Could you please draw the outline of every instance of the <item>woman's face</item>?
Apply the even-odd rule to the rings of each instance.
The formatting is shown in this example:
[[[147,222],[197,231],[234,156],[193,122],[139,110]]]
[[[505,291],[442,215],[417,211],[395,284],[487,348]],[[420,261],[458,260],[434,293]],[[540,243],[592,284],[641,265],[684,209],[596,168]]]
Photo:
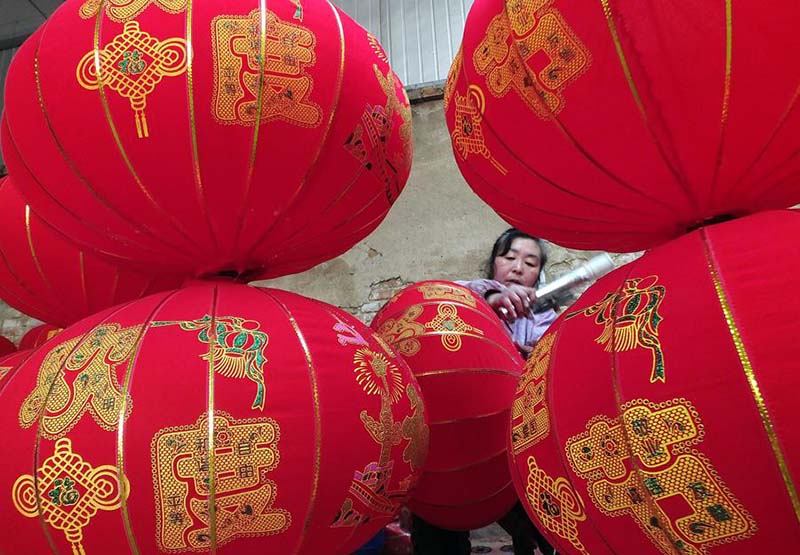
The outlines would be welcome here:
[[[541,250],[538,245],[533,239],[517,237],[512,242],[509,250],[505,255],[497,256],[494,261],[494,279],[506,285],[515,284],[531,287],[537,282],[541,268]]]

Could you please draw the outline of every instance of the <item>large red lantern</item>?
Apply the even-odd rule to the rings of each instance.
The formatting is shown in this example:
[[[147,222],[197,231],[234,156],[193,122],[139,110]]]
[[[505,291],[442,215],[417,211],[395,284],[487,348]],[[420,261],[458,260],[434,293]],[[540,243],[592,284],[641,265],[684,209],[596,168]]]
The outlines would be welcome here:
[[[597,282],[551,328],[532,355],[518,389],[511,434],[512,467],[517,488],[529,512],[566,554],[673,555],[738,555],[775,552],[792,553],[800,551],[800,508],[797,486],[800,475],[800,434],[795,417],[800,384],[797,310],[800,304],[793,292],[800,276],[800,250],[795,239],[800,231],[800,214],[793,211],[772,211],[701,229],[660,247]]]
[[[419,387],[401,359],[385,348],[366,326],[334,307],[286,292],[222,283],[199,283],[107,310],[76,323],[33,354],[3,387],[1,409],[0,514],[5,525],[16,532],[0,537],[0,551],[11,553],[118,553],[130,551],[148,555],[186,552],[312,554],[350,553],[390,521],[417,480],[427,450],[427,429]]]
[[[456,159],[470,186],[508,222],[526,231],[573,248],[633,251],[649,248],[680,235],[702,223],[772,208],[786,208],[800,202],[800,158],[794,155],[800,134],[800,112],[796,108],[800,68],[793,56],[800,48],[800,6],[795,0],[772,1],[768,10],[757,0],[702,3],[686,0],[666,2],[571,2],[564,0],[476,0],[467,20],[462,49],[454,61],[445,94],[445,106]]]
[[[522,370],[522,360],[503,326],[490,307],[468,289],[450,282],[428,281],[410,286],[396,295],[375,317],[372,326],[407,362],[422,388],[430,421],[430,452],[421,480],[409,504],[412,511],[433,524],[449,529],[473,529],[492,523],[506,514],[517,500],[508,470],[506,440],[510,407],[515,386]]]
[[[327,0],[244,0],[233,3],[220,0],[69,0],[22,46],[7,74],[3,156],[24,197],[44,220],[67,235],[129,264],[144,263],[192,274],[221,273],[252,279],[298,272],[343,252],[378,226],[407,181],[411,162],[411,112],[405,93],[375,38]]]
[[[159,291],[179,286],[184,278],[176,275],[166,275],[154,271],[150,275],[134,270],[121,268],[97,256],[94,251],[80,248],[67,237],[55,230],[33,213],[20,197],[11,180],[7,178],[0,181],[0,216],[3,226],[0,236],[0,297],[11,306],[32,317],[60,326],[66,326],[100,310]]]

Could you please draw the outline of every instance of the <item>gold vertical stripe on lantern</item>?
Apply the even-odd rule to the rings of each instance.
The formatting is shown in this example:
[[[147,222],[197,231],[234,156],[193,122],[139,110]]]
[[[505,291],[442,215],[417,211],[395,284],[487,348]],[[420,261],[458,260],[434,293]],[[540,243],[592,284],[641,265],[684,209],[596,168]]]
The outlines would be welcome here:
[[[776,433],[755,372],[746,350],[741,334],[736,323],[730,303],[720,279],[707,238],[706,232],[702,231],[702,240],[710,274],[734,344],[749,385],[763,425],[785,485],[786,490],[793,506],[797,520],[800,524],[800,499]]]
[[[207,409],[208,433],[209,482],[208,501],[210,544],[209,554],[216,555],[217,547],[216,502],[216,482],[214,441],[215,425],[215,355],[217,341],[216,328],[216,323],[218,303],[218,288],[214,286],[210,324],[208,330],[209,347],[207,356],[208,364],[208,405]]]

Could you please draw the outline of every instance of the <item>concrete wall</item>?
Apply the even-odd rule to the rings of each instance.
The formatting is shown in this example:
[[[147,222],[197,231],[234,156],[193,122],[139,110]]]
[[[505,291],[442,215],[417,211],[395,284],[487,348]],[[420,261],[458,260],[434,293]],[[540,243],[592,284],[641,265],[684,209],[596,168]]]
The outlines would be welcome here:
[[[480,276],[480,270],[497,236],[508,227],[497,215],[474,194],[459,173],[452,152],[441,101],[429,101],[415,105],[413,110],[415,158],[412,174],[405,190],[382,225],[366,239],[342,256],[301,274],[263,282],[259,284],[290,290],[342,307],[368,323],[377,311],[394,292],[411,283],[426,279],[467,279]],[[24,332],[40,322],[24,316],[0,303],[0,333],[15,341],[19,340]],[[551,245],[548,275],[557,276],[587,260],[595,253],[568,250]],[[621,262],[631,261],[636,255],[614,255]]]

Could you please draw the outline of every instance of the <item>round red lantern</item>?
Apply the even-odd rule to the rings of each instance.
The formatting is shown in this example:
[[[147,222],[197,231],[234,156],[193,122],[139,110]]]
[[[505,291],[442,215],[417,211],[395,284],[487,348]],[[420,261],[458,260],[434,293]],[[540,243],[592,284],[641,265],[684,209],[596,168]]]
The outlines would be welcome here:
[[[420,482],[408,505],[414,513],[440,527],[457,530],[477,528],[493,522],[505,515],[517,500],[508,470],[506,442],[509,412],[515,386],[522,369],[522,360],[502,324],[488,305],[466,288],[450,282],[426,281],[408,287],[391,299],[376,316],[372,323],[373,329],[405,359],[422,388],[430,421],[430,453]]]
[[[150,275],[134,270],[121,268],[96,255],[94,251],[81,248],[39,218],[20,197],[12,181],[7,178],[0,181],[0,219],[4,223],[0,237],[0,298],[16,309],[37,319],[57,325],[50,328],[65,326],[105,308],[159,291],[179,286],[184,278],[176,275]],[[24,348],[34,348],[33,343]]]
[[[529,513],[567,554],[742,555],[757,552],[797,552],[800,548],[800,509],[797,486],[800,475],[800,432],[796,424],[796,401],[800,388],[797,310],[800,303],[792,293],[798,283],[800,250],[794,239],[800,231],[800,214],[793,211],[771,211],[702,229],[661,246],[597,282],[554,324],[538,345],[517,390],[511,438],[512,466],[517,489]]]
[[[23,196],[44,220],[72,238],[130,264],[144,263],[193,275],[220,273],[252,279],[298,272],[343,252],[378,226],[406,183],[411,163],[411,111],[403,89],[377,40],[327,0],[222,1],[152,0],[68,0],[19,50],[7,74],[3,153]]]
[[[87,554],[132,551],[146,555],[197,551],[227,553],[345,554],[359,547],[391,520],[418,478],[427,448],[427,429],[421,396],[411,372],[364,325],[334,307],[290,293],[224,283],[195,283],[177,291],[157,294],[90,316],[63,331],[21,365],[2,391],[0,485],[0,516],[13,533],[0,538],[0,551],[14,553],[70,552]]]
[[[52,338],[59,334],[64,329],[48,324],[43,324],[34,327],[27,332],[25,334],[20,342],[20,350],[24,350],[35,349],[43,345]]]
[[[794,0],[772,2],[768,11],[756,0],[700,4],[683,0],[676,2],[568,2],[560,0],[476,0],[467,19],[462,48],[452,65],[445,95],[446,116],[458,165],[474,191],[510,224],[568,247],[627,252],[656,246],[706,222],[772,208],[786,208],[800,202],[800,184],[794,177],[800,169],[800,160],[794,154],[800,133],[800,111],[795,109],[800,68],[792,59],[800,44],[796,29],[800,8]]]

